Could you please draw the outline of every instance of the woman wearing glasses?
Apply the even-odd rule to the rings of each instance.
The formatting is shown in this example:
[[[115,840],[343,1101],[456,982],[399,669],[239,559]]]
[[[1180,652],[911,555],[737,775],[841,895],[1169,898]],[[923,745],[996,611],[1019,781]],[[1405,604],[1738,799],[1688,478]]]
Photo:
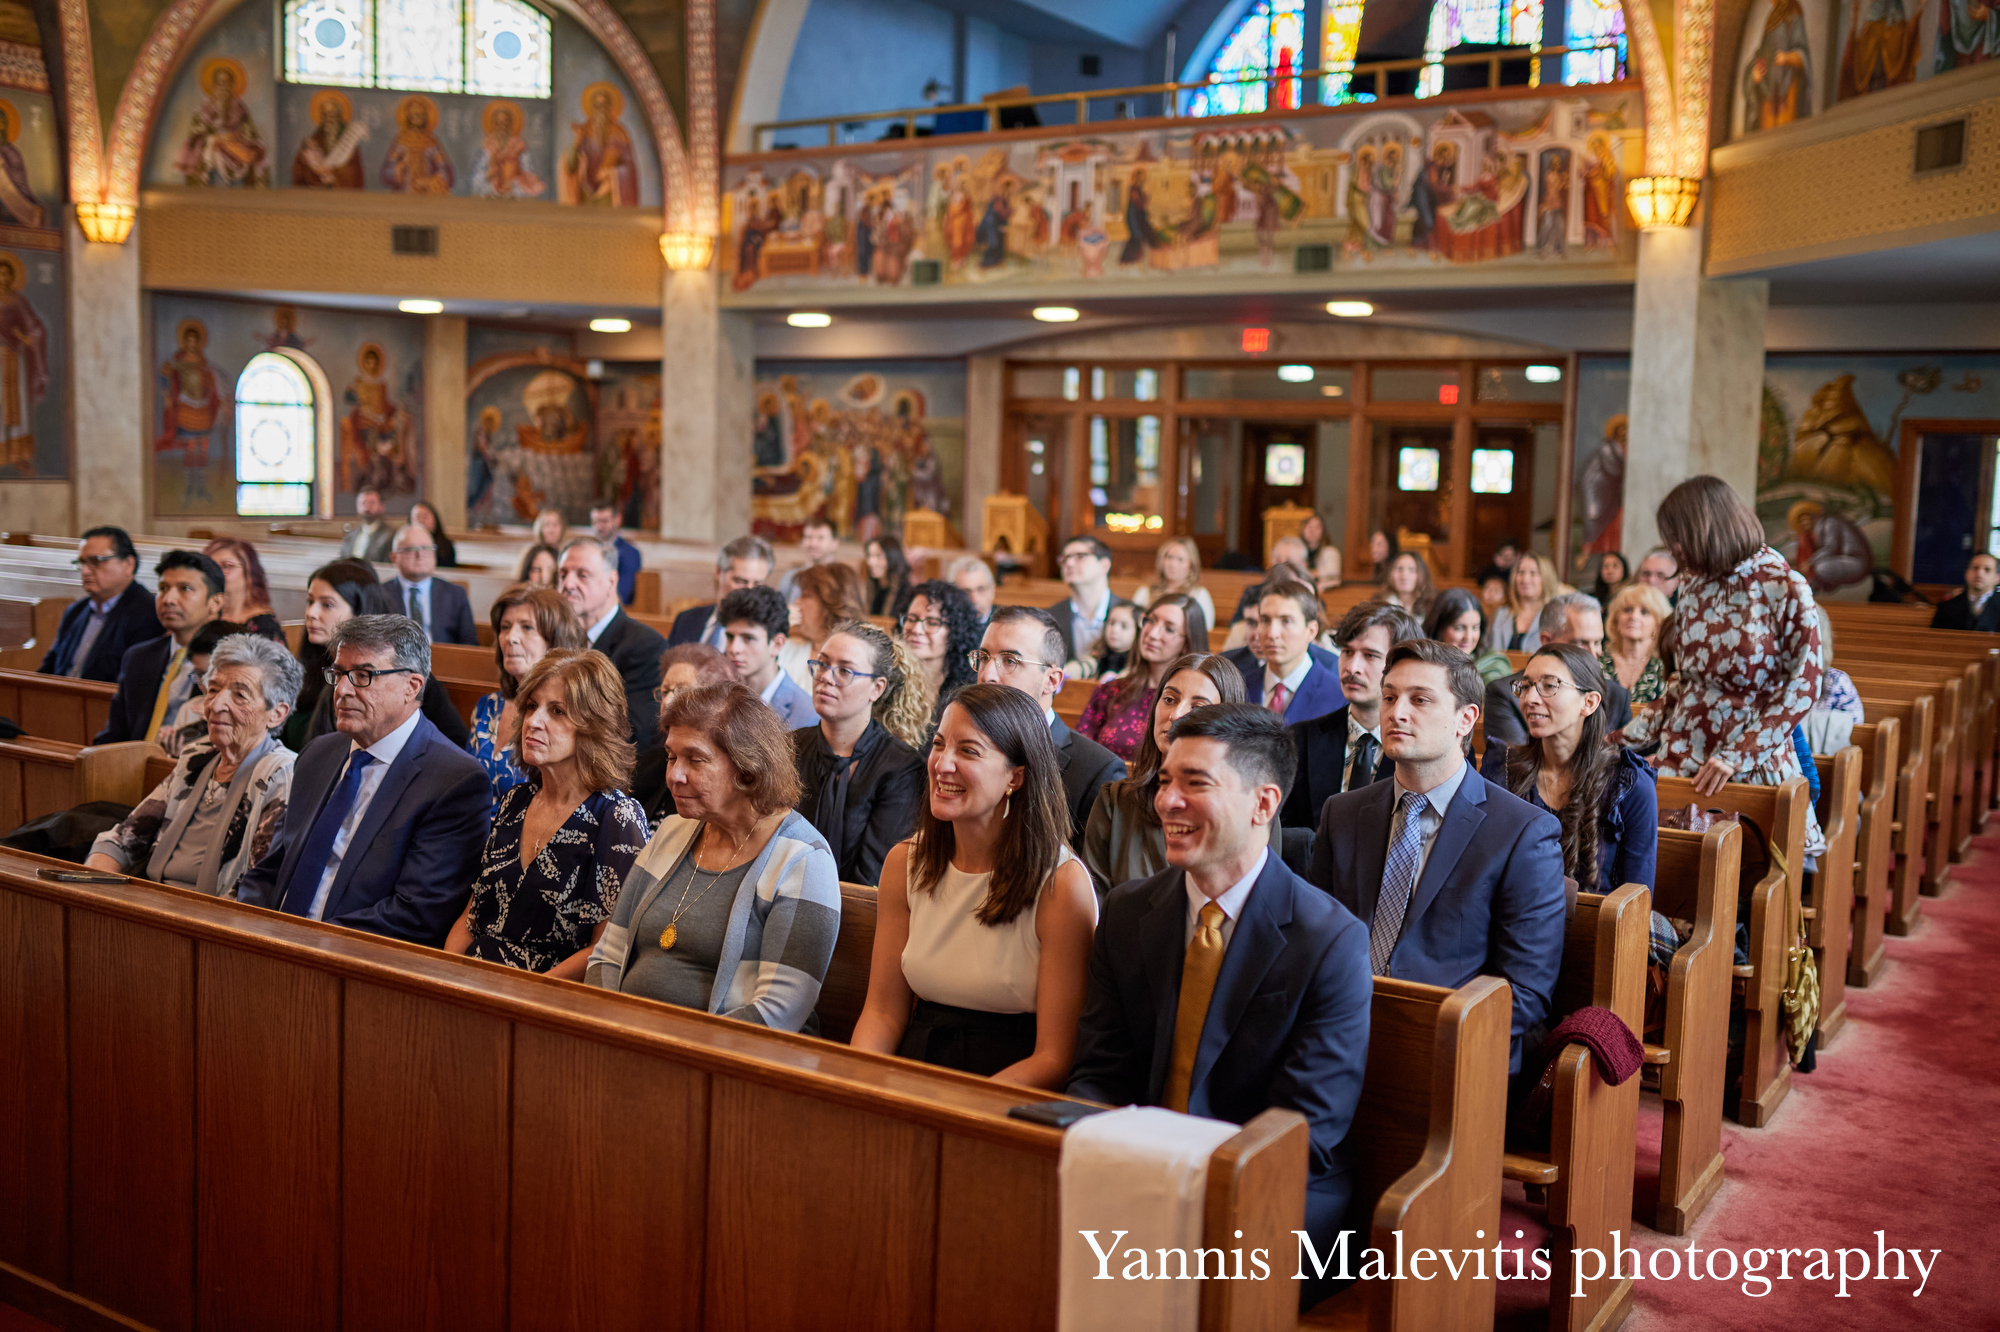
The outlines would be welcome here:
[[[333,730],[333,690],[325,683],[323,671],[332,663],[326,646],[337,628],[362,612],[364,593],[378,584],[373,569],[365,562],[342,558],[315,570],[308,583],[303,637],[298,654],[305,675],[296,706],[282,733],[286,746],[301,753],[307,743]],[[469,728],[443,685],[433,675],[425,681],[420,707],[426,719],[454,744],[465,749],[470,738]]]
[[[885,856],[913,829],[923,793],[923,762],[915,750],[884,725],[884,714],[910,711],[913,703],[928,717],[921,679],[913,679],[896,662],[896,646],[882,630],[862,621],[841,623],[821,645],[810,665],[814,680],[812,698],[821,723],[791,732],[799,788],[798,811],[818,830],[830,847],[842,881],[874,886],[879,881]]]
[[[967,593],[945,580],[928,580],[912,589],[908,607],[900,622],[901,637],[914,657],[935,702],[929,724],[933,725],[952,695],[976,679],[968,657],[979,645],[981,625]]]
[[[518,760],[510,738],[518,730],[517,697],[520,683],[550,650],[581,650],[589,646],[578,614],[559,593],[518,583],[495,598],[489,613],[495,636],[494,652],[499,680],[498,690],[481,698],[474,708],[470,749],[492,782],[496,804],[509,790],[528,781],[528,774]]]
[[[1568,643],[1543,645],[1531,658],[1513,685],[1530,739],[1519,745],[1488,744],[1482,763],[1482,775],[1525,800],[1556,815],[1561,825],[1565,872],[1584,891],[1603,893],[1628,882],[1653,887],[1657,849],[1657,809],[1653,771],[1629,749],[1606,743],[1605,678],[1597,659],[1580,647]]]
[[[1075,728],[1079,734],[1091,738],[1130,764],[1152,726],[1153,706],[1171,664],[1190,653],[1207,651],[1208,625],[1200,605],[1188,594],[1158,596],[1148,607],[1140,624],[1135,649],[1138,663],[1119,677],[1096,686]]]

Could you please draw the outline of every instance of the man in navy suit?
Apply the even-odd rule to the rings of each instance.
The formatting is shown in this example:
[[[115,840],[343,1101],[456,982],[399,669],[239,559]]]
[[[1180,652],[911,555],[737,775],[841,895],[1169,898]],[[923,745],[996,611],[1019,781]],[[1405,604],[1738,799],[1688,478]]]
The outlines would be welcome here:
[[[1232,663],[1247,680],[1261,670],[1263,645],[1258,630],[1259,604],[1263,583],[1245,590],[1238,624],[1243,628],[1247,641],[1243,646],[1225,649],[1220,655]],[[1338,656],[1315,642],[1308,647],[1307,654],[1318,665],[1330,671],[1338,672]]]
[[[1193,710],[1174,725],[1156,800],[1170,869],[1110,891],[1096,931],[1068,1094],[1116,1105],[1145,1103],[1242,1124],[1271,1106],[1295,1110],[1308,1119],[1310,1137],[1306,1224],[1316,1254],[1326,1254],[1348,1226],[1355,1168],[1345,1145],[1364,1079],[1373,988],[1366,928],[1343,906],[1312,890],[1268,853],[1268,829],[1292,777],[1293,752],[1281,722],[1267,710],[1250,704],[1218,704]],[[1309,1280],[1301,1290],[1302,1309],[1330,1294],[1334,1282]]]
[[[1479,974],[1499,976],[1513,987],[1512,1070],[1519,1070],[1524,1034],[1547,1018],[1565,933],[1566,897],[1559,821],[1480,777],[1465,760],[1462,743],[1479,717],[1483,683],[1465,652],[1423,638],[1395,646],[1389,655],[1380,711],[1383,751],[1395,762],[1395,778],[1328,798],[1321,812],[1307,878],[1368,925],[1372,968],[1377,975],[1447,987],[1461,986]]]
[[[190,644],[201,628],[221,614],[226,579],[212,558],[196,551],[170,550],[156,563],[155,613],[165,632],[159,637],[143,641],[128,649],[121,660],[117,685],[105,727],[94,737],[93,744],[154,740],[194,692]]]
[[[136,581],[138,555],[128,533],[115,526],[97,526],[83,533],[76,562],[85,596],[65,609],[55,640],[38,668],[40,673],[103,681],[116,681],[124,653],[139,642],[158,637],[163,631],[154,608],[153,594]]]
[[[1306,582],[1284,579],[1266,583],[1259,602],[1257,635],[1260,646],[1261,668],[1242,668],[1246,702],[1264,705],[1292,724],[1335,711],[1346,703],[1335,670],[1327,668],[1311,655],[1311,648],[1321,632],[1324,611],[1316,590]]]
[[[413,620],[395,615],[357,616],[338,627],[327,647],[332,661],[335,731],[310,743],[295,763],[291,799],[269,852],[239,880],[239,900],[291,914],[439,948],[466,905],[488,832],[490,788],[478,761],[448,741],[422,714],[420,705],[430,664],[430,642]]]
[[[1054,711],[1053,702],[1063,686],[1065,645],[1048,610],[1021,606],[996,606],[973,658],[979,681],[1007,685],[1032,696],[1042,708],[1048,721],[1072,823],[1072,841],[1078,844],[1103,785],[1129,776],[1125,762],[1096,741],[1071,730]]]
[[[667,647],[679,646],[685,643],[701,643],[721,651],[725,648],[725,627],[716,619],[717,604],[730,592],[763,585],[773,568],[774,556],[768,543],[756,536],[743,536],[723,546],[717,556],[714,582],[716,602],[684,610],[674,618],[667,640]]]
[[[616,552],[618,571],[617,575],[618,595],[621,604],[631,606],[636,593],[636,578],[643,565],[639,550],[621,535],[619,526],[620,512],[615,502],[607,499],[594,503],[590,513],[592,532],[598,540],[611,546]]]
[[[1295,829],[1308,839],[1318,822],[1320,809],[1328,797],[1389,777],[1395,765],[1382,753],[1380,723],[1381,683],[1390,651],[1399,643],[1423,637],[1422,627],[1406,610],[1386,602],[1373,601],[1360,603],[1345,615],[1333,635],[1339,645],[1339,682],[1347,703],[1337,710],[1290,726],[1299,769],[1280,816],[1288,838]]]
[[[1973,555],[1968,565],[1962,590],[1939,605],[1934,613],[1931,628],[1967,631],[2000,632],[2000,599],[1993,596],[1996,586],[2000,586],[2000,561],[1987,552]]]
[[[651,748],[657,735],[657,703],[653,692],[661,683],[661,657],[668,646],[658,633],[628,616],[616,598],[616,552],[592,536],[574,538],[563,547],[559,569],[560,592],[577,612],[591,647],[604,654],[619,671],[625,690],[632,741],[641,752]]]
[[[371,613],[402,615],[415,621],[434,643],[477,645],[478,637],[466,590],[435,576],[437,556],[434,536],[418,524],[411,524],[401,528],[394,538],[392,558],[399,576],[363,592],[364,607]]]

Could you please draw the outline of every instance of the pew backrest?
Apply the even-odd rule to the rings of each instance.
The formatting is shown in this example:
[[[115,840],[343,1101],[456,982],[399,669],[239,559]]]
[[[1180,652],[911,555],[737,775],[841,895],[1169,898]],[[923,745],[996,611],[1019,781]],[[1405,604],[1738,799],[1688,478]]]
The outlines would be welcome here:
[[[0,715],[13,719],[28,735],[80,745],[88,744],[109,722],[110,707],[117,688],[113,683],[45,675],[30,670],[0,669]]]
[[[844,1044],[850,1039],[866,1000],[874,944],[878,890],[870,886],[841,882],[841,916],[833,955],[821,986],[817,1009],[821,1037]]]

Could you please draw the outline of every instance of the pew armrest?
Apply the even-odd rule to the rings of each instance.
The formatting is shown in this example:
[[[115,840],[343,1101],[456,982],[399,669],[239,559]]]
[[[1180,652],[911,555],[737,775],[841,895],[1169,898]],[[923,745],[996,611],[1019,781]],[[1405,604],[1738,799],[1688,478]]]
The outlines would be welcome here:
[[[1503,1177],[1510,1181],[1546,1186],[1556,1184],[1561,1178],[1561,1169],[1543,1154],[1508,1152],[1503,1155]]]
[[[1647,1044],[1644,1047],[1644,1060],[1646,1064],[1660,1066],[1664,1066],[1672,1062],[1673,1052],[1669,1047]]]
[[[79,751],[77,758],[78,791],[82,802],[111,801],[135,807],[147,794],[146,769],[149,759],[165,756],[157,746],[149,742],[137,741],[90,746]]]

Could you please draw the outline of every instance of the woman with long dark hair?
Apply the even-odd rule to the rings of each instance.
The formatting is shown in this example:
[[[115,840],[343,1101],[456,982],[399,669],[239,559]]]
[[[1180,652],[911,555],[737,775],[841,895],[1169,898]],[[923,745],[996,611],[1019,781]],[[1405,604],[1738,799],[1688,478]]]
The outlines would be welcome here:
[[[901,616],[910,594],[911,570],[900,539],[893,536],[880,536],[869,540],[864,547],[865,577],[867,614],[874,616]]]
[[[456,567],[457,563],[454,543],[446,531],[440,514],[428,501],[420,500],[413,504],[410,514],[410,522],[428,532],[436,549],[436,565],[440,568]]]
[[[1065,842],[1069,824],[1058,763],[1043,712],[1027,694],[1002,684],[974,684],[961,691],[947,707],[927,760],[928,789],[913,838],[896,846],[884,866],[868,995],[851,1041],[855,1048],[890,1053],[1022,1085],[1057,1089],[1069,1076],[1098,906],[1088,876]]]
[[[245,625],[249,631],[283,644],[286,640],[283,628],[272,608],[267,576],[254,546],[248,541],[230,536],[211,539],[201,552],[213,559],[225,576],[224,603],[220,619]]]
[[[1424,621],[1424,636],[1465,652],[1474,659],[1475,668],[1487,684],[1512,674],[1513,669],[1505,654],[1492,651],[1485,646],[1487,627],[1486,615],[1478,597],[1463,588],[1447,588],[1437,594]]]
[[[1383,584],[1383,599],[1398,605],[1420,619],[1427,613],[1436,591],[1429,565],[1414,552],[1400,551],[1391,558]]]
[[[1206,652],[1209,627],[1199,604],[1188,594],[1158,596],[1146,609],[1133,650],[1136,659],[1120,677],[1095,687],[1075,728],[1078,733],[1092,739],[1130,763],[1151,727],[1152,707],[1171,663],[1192,653]]]
[[[1653,887],[1657,848],[1657,811],[1654,779],[1650,768],[1629,749],[1607,743],[1606,682],[1597,659],[1580,647],[1565,643],[1543,645],[1528,662],[1513,687],[1526,724],[1529,740],[1518,745],[1489,744],[1482,763],[1483,775],[1527,801],[1555,814],[1561,825],[1565,872],[1582,890],[1602,893],[1629,882]]]

